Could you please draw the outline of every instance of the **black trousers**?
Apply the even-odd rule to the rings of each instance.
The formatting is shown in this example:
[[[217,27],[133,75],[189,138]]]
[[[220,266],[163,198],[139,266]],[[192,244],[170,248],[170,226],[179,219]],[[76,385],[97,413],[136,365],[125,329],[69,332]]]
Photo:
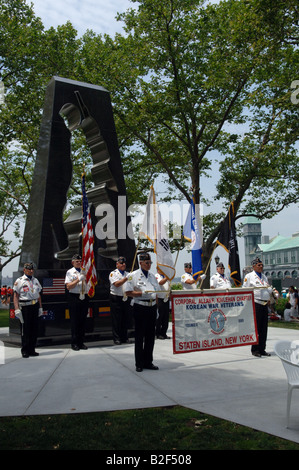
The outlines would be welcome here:
[[[79,297],[79,294],[72,294],[70,293],[68,297],[70,319],[71,325],[71,345],[82,346],[84,338],[86,321],[87,316],[88,312],[89,303],[87,295],[82,301]]]
[[[22,306],[21,310],[24,322],[20,324],[21,326],[21,341],[22,345],[21,349],[22,353],[29,354],[34,354],[37,341],[38,331],[38,320],[39,304],[38,301],[35,305]]]
[[[263,353],[266,349],[266,345],[268,326],[268,307],[266,303],[266,305],[262,305],[255,302],[256,322],[257,326],[258,338],[258,344],[252,345],[251,350],[252,352],[256,352]]]
[[[148,367],[152,364],[153,360],[153,352],[155,340],[155,329],[157,310],[157,305],[149,307],[141,305],[134,304],[133,309],[134,318],[135,322],[135,366],[141,368]]]
[[[110,294],[109,298],[110,300],[110,304],[112,324],[112,332],[114,341],[126,342],[128,338],[127,333],[128,326],[129,320],[129,303],[131,299],[124,301],[122,300],[122,296],[118,296]]]
[[[169,300],[166,302],[163,301],[163,299],[158,298],[158,311],[159,315],[157,320],[156,323],[156,337],[161,336],[165,338],[168,329],[169,321]]]

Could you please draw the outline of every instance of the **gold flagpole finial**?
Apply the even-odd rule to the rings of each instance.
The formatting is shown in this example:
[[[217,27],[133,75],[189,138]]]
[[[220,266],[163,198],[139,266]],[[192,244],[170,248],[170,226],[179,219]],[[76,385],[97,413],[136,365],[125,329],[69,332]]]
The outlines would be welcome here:
[[[85,162],[83,162],[82,176],[82,178],[85,174]]]

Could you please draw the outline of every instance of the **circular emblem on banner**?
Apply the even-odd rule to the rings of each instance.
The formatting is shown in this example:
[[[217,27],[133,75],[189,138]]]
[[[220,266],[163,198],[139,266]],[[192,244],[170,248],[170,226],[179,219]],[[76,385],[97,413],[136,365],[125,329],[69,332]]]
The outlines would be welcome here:
[[[225,324],[226,318],[225,314],[220,310],[218,309],[214,309],[210,314],[208,320],[210,324],[212,332],[216,333],[214,334],[219,334],[223,332]]]

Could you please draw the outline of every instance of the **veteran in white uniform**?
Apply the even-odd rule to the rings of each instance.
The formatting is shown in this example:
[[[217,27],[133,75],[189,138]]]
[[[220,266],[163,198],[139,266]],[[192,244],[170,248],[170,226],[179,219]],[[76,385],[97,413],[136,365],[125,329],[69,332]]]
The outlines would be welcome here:
[[[270,356],[270,354],[266,352],[266,345],[268,325],[268,304],[273,290],[269,283],[267,278],[263,273],[263,263],[259,258],[255,258],[252,262],[253,271],[247,274],[246,275],[243,284],[243,288],[254,288],[254,299],[255,307],[258,338],[258,344],[252,345],[251,350],[252,354],[257,357],[266,356]]]
[[[65,285],[68,291],[68,300],[71,328],[71,346],[73,350],[77,351],[81,349],[86,350],[87,346],[83,343],[85,332],[85,327],[89,304],[88,296],[86,289],[85,274],[81,268],[82,257],[78,254],[75,254],[72,259],[72,267],[66,272],[65,281]]]
[[[231,284],[228,278],[224,275],[225,268],[222,262],[221,262],[217,264],[216,270],[216,274],[212,275],[210,279],[210,288],[213,289],[229,289],[231,288]]]
[[[110,288],[110,297],[109,295],[110,302],[112,325],[112,331],[114,344],[118,345],[129,342],[127,332],[129,317],[129,305],[130,299],[125,296],[125,285],[128,279],[128,273],[126,270],[126,257],[120,256],[116,262],[116,269],[111,272],[109,276]]]
[[[33,272],[34,268],[32,263],[24,263],[24,274],[15,281],[13,289],[14,291],[14,300],[15,316],[21,321],[21,340],[22,344],[21,351],[23,357],[26,358],[40,355],[35,350],[38,332],[38,318],[43,313],[40,293],[42,288],[37,278],[33,277]]]
[[[188,263],[184,263],[184,268],[185,272],[181,277],[181,283],[184,290],[196,289],[197,288],[197,284],[200,280],[204,280],[207,276],[204,274],[200,275],[197,279],[194,279],[192,275],[192,265],[189,261]]]
[[[161,290],[154,274],[149,272],[152,263],[149,253],[140,253],[139,258],[140,268],[136,270],[129,275],[126,287],[126,295],[133,299],[133,312],[135,323],[135,361],[136,371],[140,372],[144,369],[158,370],[158,367],[153,364],[153,353],[155,338],[155,330],[157,311],[156,295],[155,291]]]
[[[158,266],[157,271],[155,276],[159,285],[159,292],[157,293],[158,305],[158,317],[156,323],[156,337],[159,339],[168,339],[167,332],[169,323],[170,305],[169,297],[170,295],[170,285],[169,281],[162,272]]]

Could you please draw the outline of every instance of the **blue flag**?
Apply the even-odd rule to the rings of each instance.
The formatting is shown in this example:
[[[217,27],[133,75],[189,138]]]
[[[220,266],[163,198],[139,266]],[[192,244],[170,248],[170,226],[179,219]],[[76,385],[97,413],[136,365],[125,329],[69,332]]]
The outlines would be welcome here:
[[[191,199],[188,213],[183,230],[183,234],[185,239],[191,243],[192,265],[192,274],[193,278],[197,280],[198,276],[203,273],[202,264],[202,243],[201,239],[199,221],[197,220],[194,202]]]

